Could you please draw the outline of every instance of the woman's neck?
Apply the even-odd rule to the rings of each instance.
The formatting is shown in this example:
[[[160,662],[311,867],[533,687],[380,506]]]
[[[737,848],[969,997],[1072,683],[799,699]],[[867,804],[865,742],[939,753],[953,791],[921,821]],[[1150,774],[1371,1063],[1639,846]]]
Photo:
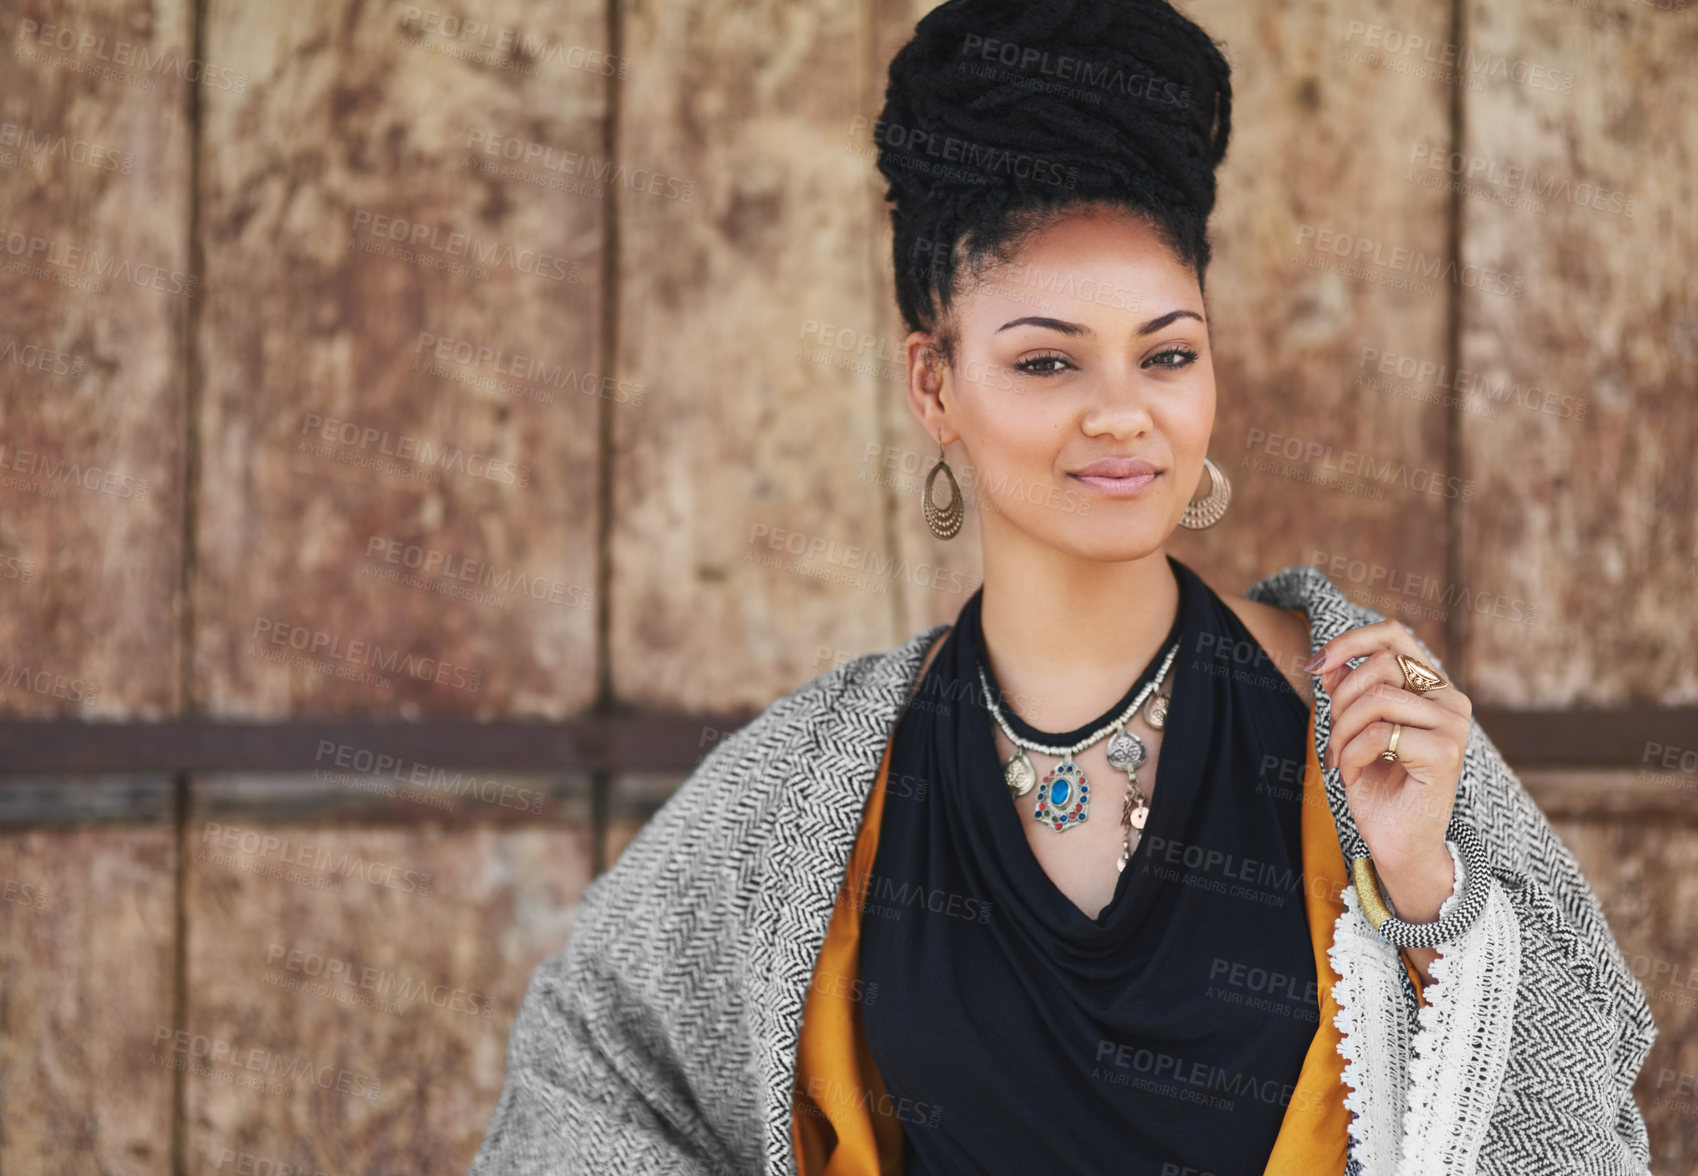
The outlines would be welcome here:
[[[1007,543],[986,546],[981,620],[986,655],[1000,691],[1021,719],[1042,730],[1060,733],[1088,723],[1113,705],[1161,650],[1161,644],[1172,628],[1179,602],[1179,585],[1162,548],[1136,560],[1109,563],[1069,558],[1051,549],[1016,551]]]

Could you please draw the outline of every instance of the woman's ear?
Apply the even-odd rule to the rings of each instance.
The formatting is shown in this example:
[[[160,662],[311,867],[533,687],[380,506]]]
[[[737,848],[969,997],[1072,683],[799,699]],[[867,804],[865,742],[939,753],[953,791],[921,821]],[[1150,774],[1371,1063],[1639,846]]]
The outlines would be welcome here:
[[[905,361],[907,376],[907,397],[910,410],[931,438],[941,445],[955,440],[958,436],[949,419],[949,368],[940,351],[935,337],[928,332],[914,331],[905,340]]]

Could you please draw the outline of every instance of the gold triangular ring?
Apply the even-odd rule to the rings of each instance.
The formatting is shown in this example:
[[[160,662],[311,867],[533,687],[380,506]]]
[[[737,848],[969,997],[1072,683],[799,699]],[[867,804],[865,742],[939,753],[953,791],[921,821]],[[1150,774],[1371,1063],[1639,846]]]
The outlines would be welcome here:
[[[1432,669],[1421,662],[1402,653],[1397,653],[1396,658],[1404,676],[1404,688],[1418,694],[1423,694],[1449,686],[1449,682]]]

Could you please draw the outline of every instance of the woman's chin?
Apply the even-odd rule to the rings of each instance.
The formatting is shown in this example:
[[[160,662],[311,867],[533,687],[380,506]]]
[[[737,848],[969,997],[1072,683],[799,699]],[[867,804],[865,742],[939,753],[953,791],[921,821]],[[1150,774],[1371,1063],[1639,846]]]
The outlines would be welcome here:
[[[1148,557],[1162,550],[1170,530],[1149,523],[1119,522],[1105,515],[1101,517],[1071,518],[1059,521],[1054,516],[1020,520],[1020,527],[1032,540],[1066,558],[1103,563],[1130,562]]]

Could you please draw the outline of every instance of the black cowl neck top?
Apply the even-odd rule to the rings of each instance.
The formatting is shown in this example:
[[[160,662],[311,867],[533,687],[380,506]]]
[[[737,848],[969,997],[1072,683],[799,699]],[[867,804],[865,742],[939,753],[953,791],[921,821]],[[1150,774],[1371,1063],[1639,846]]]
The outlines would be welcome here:
[[[1023,833],[1053,758],[1033,755],[1040,783],[1016,803],[1007,792],[979,677],[981,664],[997,692],[982,646],[982,588],[967,600],[895,730],[874,866],[861,902],[860,970],[880,995],[862,1010],[868,1046],[903,1127],[906,1176],[1211,1172],[1225,1176],[1263,1171],[1318,1022],[1315,963],[1301,876],[1301,787],[1309,709],[1238,617],[1191,569],[1169,556],[1180,602],[1170,635],[1110,713],[1116,716],[1157,672],[1168,646],[1180,644],[1167,678],[1172,699],[1147,823],[1109,903],[1093,918],[1054,886]],[[1092,784],[1089,820],[1119,823],[1126,776],[1118,771]],[[1044,733],[1024,725],[1005,702],[1004,713],[1022,737],[1069,745],[1100,727],[1101,719],[1072,732]]]

